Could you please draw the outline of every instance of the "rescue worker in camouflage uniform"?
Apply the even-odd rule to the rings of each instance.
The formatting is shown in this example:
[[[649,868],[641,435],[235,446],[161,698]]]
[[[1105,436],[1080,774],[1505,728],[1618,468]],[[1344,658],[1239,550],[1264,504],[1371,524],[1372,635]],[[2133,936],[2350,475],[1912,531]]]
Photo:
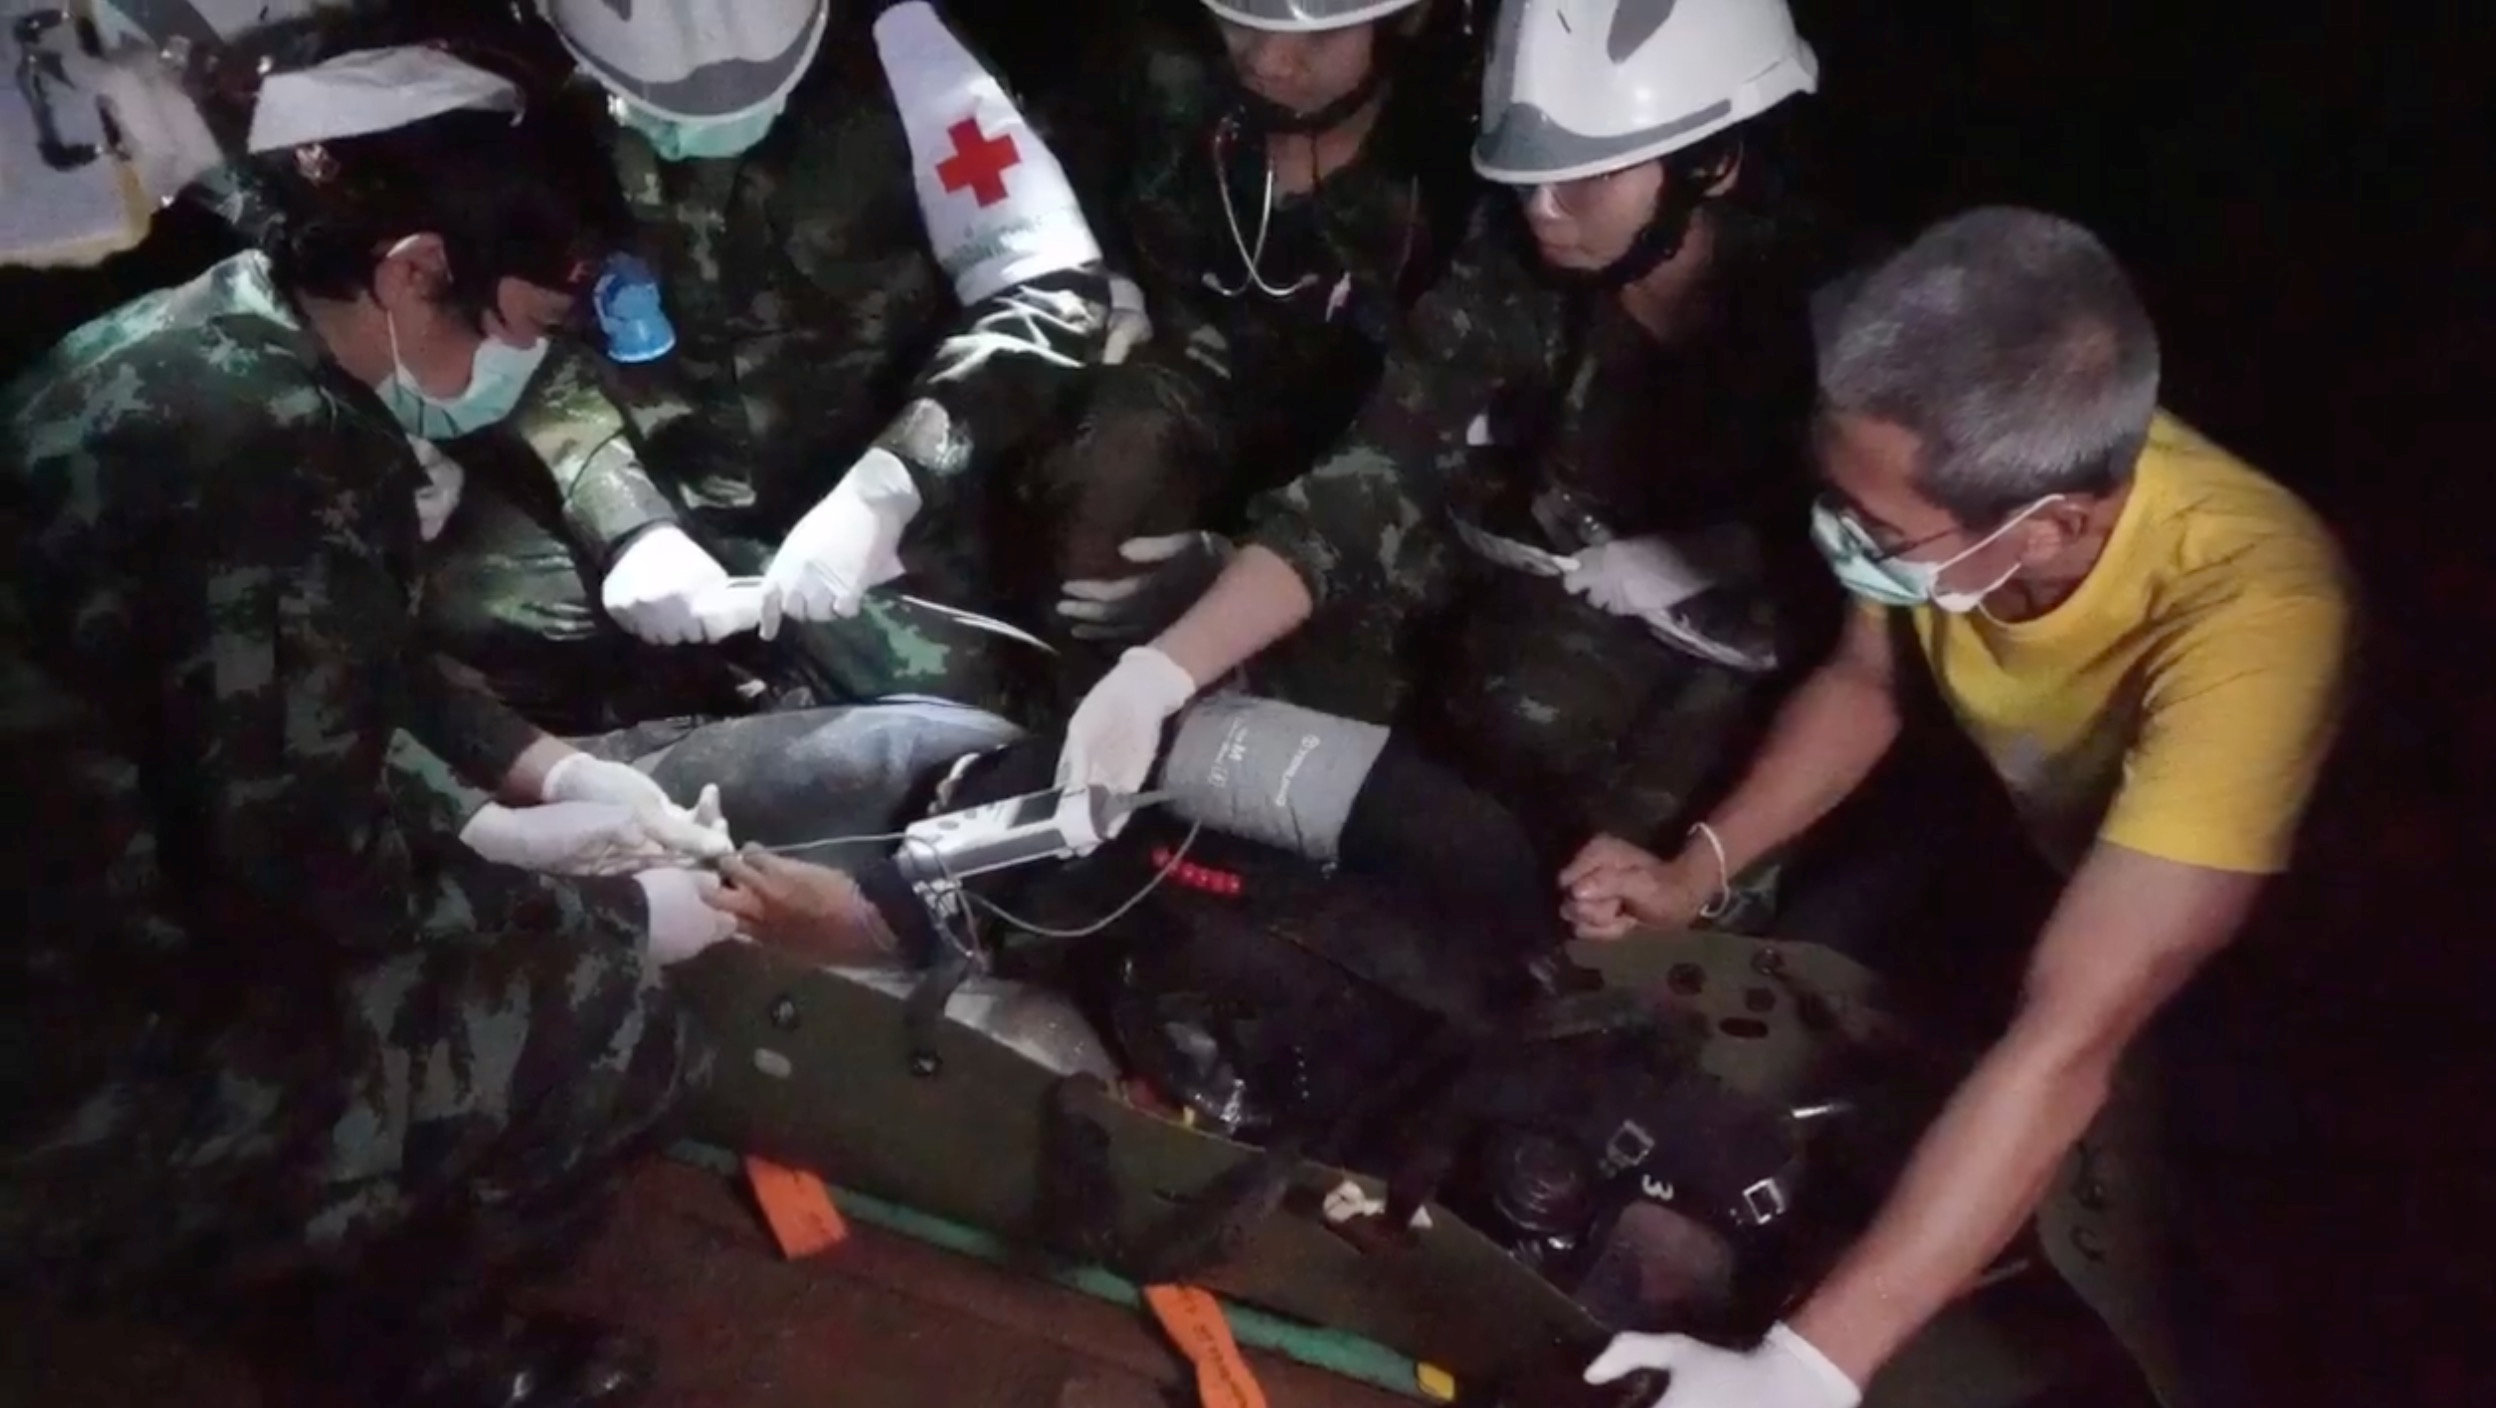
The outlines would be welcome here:
[[[1097,379],[1074,438],[1042,462],[1053,528],[1053,583],[1067,583],[1057,609],[1079,639],[1132,610],[1131,594],[1179,585],[1140,567],[1185,555],[1210,568],[1214,543],[1194,530],[1234,534],[1247,499],[1296,475],[1341,433],[1370,391],[1394,325],[1443,264],[1474,192],[1461,147],[1471,117],[1460,6],[1441,0],[1207,0],[1221,52],[1196,31],[1150,21],[1116,35],[1111,80],[1067,85],[1085,110],[1067,120],[1069,163],[1120,269],[1134,277],[1154,335]],[[1390,713],[1393,695],[1382,690],[1310,701],[1373,718]]]
[[[655,280],[664,322],[611,330],[613,358],[557,357],[515,423],[555,483],[540,505],[483,484],[443,544],[427,624],[519,707],[579,732],[624,720],[599,716],[655,659],[636,645],[704,645],[759,623],[764,639],[794,640],[816,694],[851,700],[908,692],[995,703],[1008,692],[998,642],[873,589],[908,571],[914,594],[999,615],[989,561],[996,483],[1035,434],[1051,424],[1100,354],[1108,294],[1097,247],[1057,164],[1003,92],[924,2],[883,8],[847,0],[666,0],[623,8],[602,0],[545,0],[544,16],[617,119],[611,154]],[[760,586],[728,591],[731,574],[760,576]]]
[[[414,647],[422,472],[409,441],[474,429],[507,411],[620,220],[601,225],[594,139],[521,100],[509,79],[432,48],[359,51],[264,81],[256,133],[295,131],[363,104],[357,135],[278,149],[262,161],[270,243],[86,325],[0,395],[0,621],[7,793],[26,818],[7,854],[22,907],[0,991],[7,1138],[0,1150],[0,1281],[209,1311],[301,1289],[311,1307],[285,1323],[288,1354],[363,1377],[354,1401],[501,1404],[611,1401],[637,1379],[617,1337],[502,1314],[490,1279],[577,1215],[706,1074],[712,1054],[661,984],[661,969],[731,935],[700,861],[728,849],[713,806],[686,812],[633,769],[583,756],[464,686]]]
[[[1778,653],[1759,545],[1799,544],[1807,489],[1798,440],[1810,390],[1807,302],[1815,255],[1779,168],[1773,108],[1816,86],[1817,64],[1780,0],[1690,0],[1677,6],[1600,5],[1561,16],[1548,0],[1512,0],[1498,18],[1474,163],[1519,198],[1485,202],[1445,278],[1414,307],[1375,394],[1346,438],[1311,469],[1255,506],[1247,543],[1208,592],[1151,646],[1130,650],[1077,710],[1062,765],[1066,781],[1139,787],[1160,719],[1324,607],[1357,609],[1366,655],[1386,654],[1420,621],[1452,638],[1408,722],[1478,783],[1526,816],[1557,861],[1594,830],[1650,836],[1687,806]]]

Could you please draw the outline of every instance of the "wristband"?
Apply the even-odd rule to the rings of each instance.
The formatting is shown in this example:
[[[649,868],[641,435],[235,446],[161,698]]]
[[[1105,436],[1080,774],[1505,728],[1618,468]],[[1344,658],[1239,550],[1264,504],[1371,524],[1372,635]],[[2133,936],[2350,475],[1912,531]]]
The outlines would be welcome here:
[[[1718,882],[1717,895],[1699,910],[1700,917],[1710,919],[1720,917],[1731,908],[1734,898],[1730,883],[1731,875],[1727,852],[1718,834],[1710,824],[1703,821],[1692,826],[1686,836],[1704,839],[1716,862]]]

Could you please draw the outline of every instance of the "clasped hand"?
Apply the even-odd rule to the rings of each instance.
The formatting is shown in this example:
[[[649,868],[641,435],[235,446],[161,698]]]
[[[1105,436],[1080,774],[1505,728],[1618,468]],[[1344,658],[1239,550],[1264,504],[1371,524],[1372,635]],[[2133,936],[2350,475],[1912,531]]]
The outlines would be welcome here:
[[[675,805],[655,781],[624,764],[570,752],[548,769],[538,806],[487,805],[462,829],[461,839],[486,860],[547,873],[571,875],[625,874],[657,867],[698,865],[734,850],[715,787],[705,788],[693,809]]]
[[[1562,917],[1580,939],[1617,940],[1638,928],[1684,928],[1692,924],[1719,889],[1712,857],[1694,857],[1688,851],[1668,862],[1618,837],[1602,835],[1588,842],[1560,875]]]

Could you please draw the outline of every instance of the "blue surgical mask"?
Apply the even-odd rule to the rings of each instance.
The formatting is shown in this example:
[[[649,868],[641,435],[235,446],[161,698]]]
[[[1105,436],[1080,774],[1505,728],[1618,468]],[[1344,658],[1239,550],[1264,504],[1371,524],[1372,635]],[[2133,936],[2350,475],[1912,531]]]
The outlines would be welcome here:
[[[1976,590],[1944,592],[1937,589],[1940,575],[1991,543],[2039,509],[2061,497],[2050,494],[2025,507],[1969,547],[1948,558],[1933,562],[1914,561],[1887,555],[1850,513],[1822,501],[1812,509],[1812,539],[1843,587],[1856,596],[1887,606],[1910,607],[1928,604],[1956,615],[1971,611],[2019,572],[2021,564],[2015,563],[1992,582]]]
[[[720,159],[740,155],[761,142],[785,107],[785,97],[734,116],[697,122],[664,117],[618,98],[610,106],[620,124],[642,135],[662,160]]]
[[[401,361],[394,320],[384,311],[394,369],[376,391],[407,432],[429,440],[452,440],[500,421],[512,412],[549,350],[548,340],[542,337],[528,347],[514,347],[488,335],[473,354],[469,380],[464,390],[448,400],[425,394]]]

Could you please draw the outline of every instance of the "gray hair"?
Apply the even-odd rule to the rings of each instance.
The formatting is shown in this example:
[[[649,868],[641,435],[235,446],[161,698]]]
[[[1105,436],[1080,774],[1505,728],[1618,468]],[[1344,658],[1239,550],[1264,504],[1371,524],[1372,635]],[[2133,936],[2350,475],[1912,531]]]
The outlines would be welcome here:
[[[1974,210],[1936,224],[1846,288],[1834,289],[1814,312],[1819,388],[1824,407],[1893,423],[1917,435],[1924,446],[1918,488],[1970,526],[1985,526],[2045,495],[2106,493],[2129,479],[2157,405],[2159,354],[2155,329],[2121,267],[2099,239],[2069,220],[2031,210],[1999,207]]]

